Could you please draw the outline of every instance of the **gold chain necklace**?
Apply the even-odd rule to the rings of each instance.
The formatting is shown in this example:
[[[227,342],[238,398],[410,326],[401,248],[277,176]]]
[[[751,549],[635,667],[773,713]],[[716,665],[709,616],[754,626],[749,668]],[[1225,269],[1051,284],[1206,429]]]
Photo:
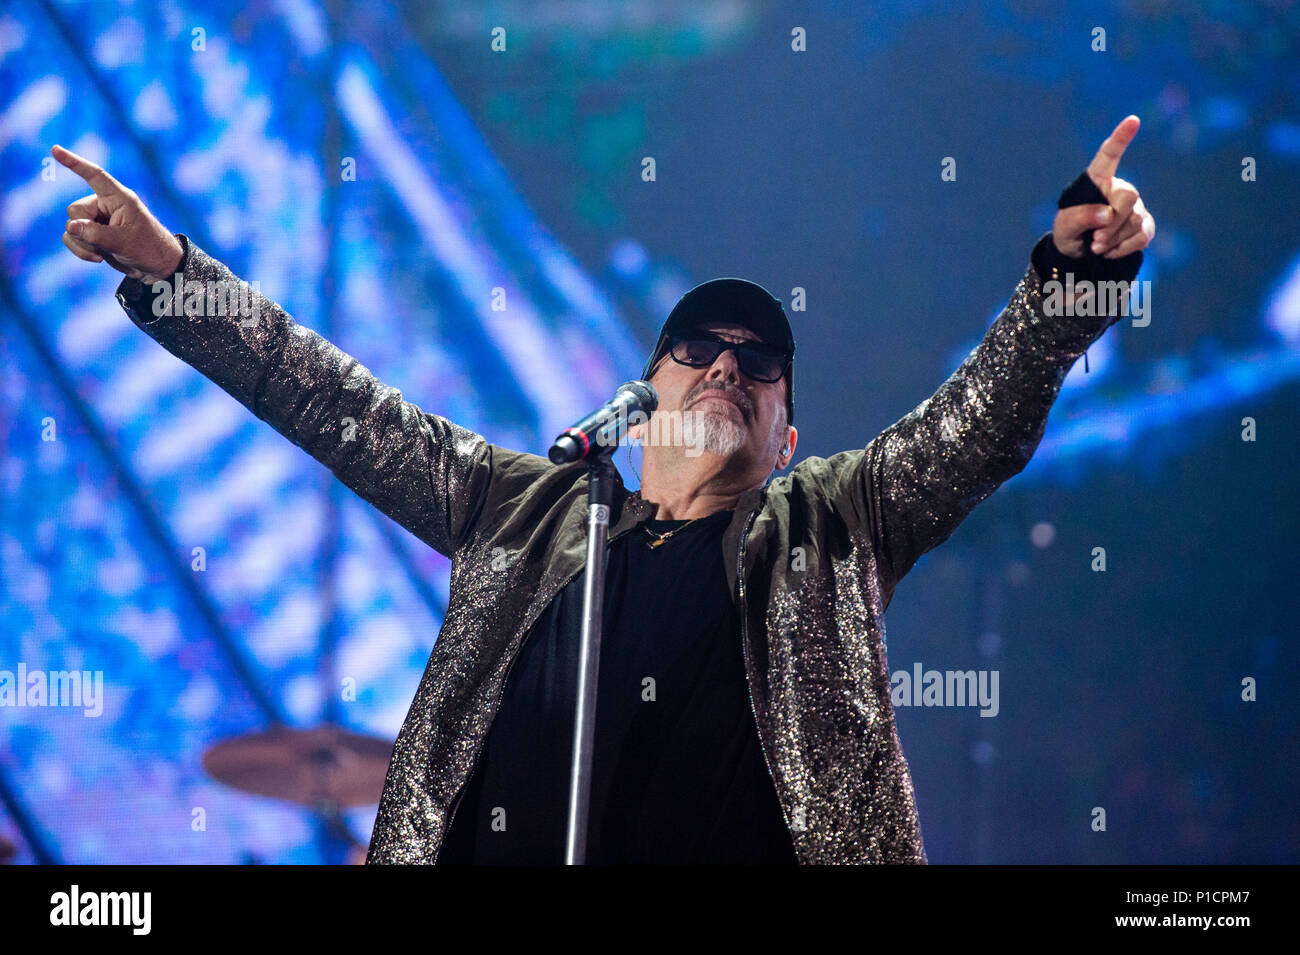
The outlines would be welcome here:
[[[648,543],[649,548],[653,550],[660,546],[675,534],[701,519],[697,518],[690,521],[680,527],[666,533],[660,534],[650,529],[648,524],[643,525],[645,531],[655,539]]]

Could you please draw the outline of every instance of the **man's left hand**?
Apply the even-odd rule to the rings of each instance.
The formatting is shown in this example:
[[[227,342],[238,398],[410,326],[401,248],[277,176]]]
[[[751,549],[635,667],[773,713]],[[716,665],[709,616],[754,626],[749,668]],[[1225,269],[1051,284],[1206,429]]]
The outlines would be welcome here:
[[[1155,234],[1155,220],[1146,209],[1136,188],[1129,182],[1115,175],[1121,156],[1138,131],[1140,120],[1135,114],[1123,120],[1103,143],[1087,169],[1089,177],[1106,198],[1107,204],[1085,204],[1058,210],[1053,225],[1053,242],[1061,253],[1076,258],[1084,256],[1083,234],[1094,228],[1092,251],[1108,259],[1120,258],[1146,248]]]

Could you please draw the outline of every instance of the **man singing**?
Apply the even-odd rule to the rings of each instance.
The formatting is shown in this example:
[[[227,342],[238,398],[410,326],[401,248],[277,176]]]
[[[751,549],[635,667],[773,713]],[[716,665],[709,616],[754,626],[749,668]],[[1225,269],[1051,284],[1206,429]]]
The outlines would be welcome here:
[[[1021,471],[1038,445],[1063,378],[1080,355],[1120,316],[1087,305],[1097,281],[1133,280],[1156,227],[1134,187],[1114,174],[1140,122],[1132,115],[1121,122],[1061,199],[1051,233],[1042,235],[1008,304],[964,362],[934,394],[864,447],[803,460],[782,477],[796,449],[792,383],[794,338],[781,304],[758,285],[729,277],[693,288],[674,306],[642,375],[659,391],[658,415],[679,415],[683,441],[645,443],[640,491],[616,483],[610,525],[587,854],[594,863],[922,863],[926,860],[908,767],[896,731],[884,643],[884,613],[901,578],[1002,483]],[[563,862],[585,560],[587,472],[583,461],[557,467],[545,457],[506,449],[413,403],[270,301],[245,288],[257,320],[209,312],[206,289],[240,283],[223,264],[157,222],[138,197],[95,164],[56,145],[54,157],[86,180],[94,193],[70,205],[63,242],[76,256],[126,273],[116,295],[133,322],[326,466],[345,484],[452,561],[449,604],[439,636],[395,745],[367,858],[370,863],[558,863]],[[1065,309],[1044,307],[1055,281],[1071,290]]]

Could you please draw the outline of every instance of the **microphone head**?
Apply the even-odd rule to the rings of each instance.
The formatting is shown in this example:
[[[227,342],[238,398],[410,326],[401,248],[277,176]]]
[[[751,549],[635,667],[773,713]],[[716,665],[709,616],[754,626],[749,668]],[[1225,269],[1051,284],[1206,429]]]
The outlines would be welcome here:
[[[616,392],[631,391],[635,396],[637,405],[627,410],[631,411],[639,410],[648,415],[654,412],[657,408],[658,401],[657,390],[646,380],[630,380],[619,386]]]

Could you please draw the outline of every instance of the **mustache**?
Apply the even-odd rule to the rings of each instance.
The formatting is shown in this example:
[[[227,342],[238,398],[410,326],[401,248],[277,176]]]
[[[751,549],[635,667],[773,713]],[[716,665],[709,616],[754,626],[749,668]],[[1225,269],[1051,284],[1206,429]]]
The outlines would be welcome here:
[[[752,420],[753,414],[753,407],[747,396],[738,388],[726,382],[717,381],[712,383],[706,383],[697,390],[691,397],[688,406],[692,405],[710,390],[718,390],[730,397],[737,403],[746,421]]]

